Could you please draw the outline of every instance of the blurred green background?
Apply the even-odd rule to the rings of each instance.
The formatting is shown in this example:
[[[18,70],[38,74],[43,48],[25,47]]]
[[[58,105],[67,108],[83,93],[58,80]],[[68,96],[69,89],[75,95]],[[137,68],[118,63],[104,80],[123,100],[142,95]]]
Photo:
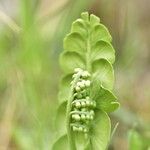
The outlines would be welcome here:
[[[56,133],[54,123],[56,111],[58,104],[57,98],[58,86],[61,75],[61,71],[59,67],[59,55],[63,48],[63,37],[69,32],[72,21],[79,17],[81,12],[88,11],[100,17],[103,24],[107,26],[113,38],[113,44],[116,52],[115,74],[116,72],[115,92],[121,104],[121,108],[111,115],[113,127],[117,121],[119,125],[110,144],[109,150],[128,150],[130,143],[130,132],[133,127],[137,132],[136,137],[140,141],[144,141],[144,149],[146,150],[150,141],[150,40],[150,1],[148,0],[90,0],[28,0],[0,0],[0,150],[49,150],[56,137]]]

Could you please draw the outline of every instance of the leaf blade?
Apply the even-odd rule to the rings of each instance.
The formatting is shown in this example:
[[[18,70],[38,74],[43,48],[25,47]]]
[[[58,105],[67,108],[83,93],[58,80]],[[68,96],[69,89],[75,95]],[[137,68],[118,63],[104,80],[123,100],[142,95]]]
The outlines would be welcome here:
[[[96,43],[93,47],[91,58],[92,61],[97,60],[102,58],[107,60],[112,64],[114,63],[115,59],[115,51],[111,44],[108,42],[101,40],[97,42]]]
[[[107,28],[102,24],[99,24],[95,26],[91,35],[91,42],[93,46],[97,41],[101,40],[109,42],[113,41],[112,40],[112,38]]]
[[[66,129],[66,110],[67,102],[64,102],[60,104],[57,110],[57,112],[55,122],[55,128],[57,132],[56,135],[60,136],[61,135],[65,134],[67,132]]]
[[[85,40],[83,38],[78,32],[74,32],[69,34],[65,37],[64,42],[64,50],[71,51],[81,52],[85,52],[87,50],[85,49],[86,45]]]
[[[105,88],[109,89],[110,91],[113,87],[114,79],[114,73],[112,65],[105,59],[99,59],[95,61],[92,64],[93,78],[93,82],[95,79],[97,83],[98,81],[99,85],[100,87],[101,85]]]
[[[96,86],[96,83],[94,83],[95,88],[94,86],[91,93],[91,98],[95,100],[96,102],[96,108],[104,111],[108,113],[111,112],[115,111],[120,106],[115,95],[110,91],[101,86],[100,87]]]
[[[65,73],[73,73],[74,69],[75,68],[79,68],[77,67],[82,68],[84,69],[85,67],[85,62],[83,58],[78,53],[74,51],[66,51],[62,53],[60,57],[60,61],[61,67]]]
[[[96,115],[95,118],[97,118],[94,122],[92,128],[93,130],[92,131],[91,138],[92,150],[105,150],[107,147],[109,140],[110,140],[111,126],[110,120],[108,116],[105,112],[101,111],[97,110],[99,111],[96,111]],[[96,117],[97,116],[99,117]]]
[[[58,139],[53,145],[52,148],[52,150],[63,150],[61,149],[69,150],[68,142],[67,135],[64,135],[59,138]]]
[[[70,96],[69,92],[70,94],[70,85],[72,78],[72,74],[68,74],[64,76],[63,76],[60,83],[58,97],[59,103],[61,103],[65,101],[69,100]]]

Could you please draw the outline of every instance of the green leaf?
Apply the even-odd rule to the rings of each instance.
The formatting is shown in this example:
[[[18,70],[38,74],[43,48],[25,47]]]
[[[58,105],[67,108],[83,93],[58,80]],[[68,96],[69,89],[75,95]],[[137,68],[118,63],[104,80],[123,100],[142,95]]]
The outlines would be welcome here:
[[[92,65],[93,76],[93,80],[95,80],[98,84],[99,82],[99,86],[101,86],[102,84],[103,87],[108,89],[111,90],[113,86],[114,80],[114,72],[111,64],[105,59],[100,59],[95,61],[94,61]]]
[[[96,83],[94,83],[91,89],[92,93],[91,91],[91,98],[95,100],[96,102],[96,108],[102,110],[106,112],[112,112],[116,110],[119,106],[119,103],[116,101],[117,99],[112,92],[108,90],[101,86],[97,86]]]
[[[75,134],[74,132],[74,137],[76,148],[78,150],[91,150],[89,149],[90,145],[89,146],[90,143],[90,139],[89,138],[85,138],[85,135],[83,133],[77,132]]]
[[[86,140],[81,136],[75,133],[73,134],[75,145],[78,150],[82,149],[87,150],[106,150],[107,146],[110,139],[110,135],[111,125],[110,120],[106,113],[107,112],[111,112],[118,108],[120,104],[116,100],[116,98],[111,91],[113,87],[114,77],[114,73],[112,65],[115,60],[115,51],[113,47],[110,42],[112,41],[111,35],[106,27],[100,23],[100,19],[96,16],[92,14],[90,16],[87,12],[81,13],[81,18],[76,20],[72,25],[70,33],[65,37],[64,42],[64,51],[60,57],[60,61],[61,67],[65,74],[67,74],[62,80],[60,88],[59,97],[59,102],[68,101],[71,95],[70,87],[70,83],[72,79],[71,74],[75,68],[80,68],[90,72],[91,76],[91,81],[92,85],[90,93],[91,93],[91,98],[95,100],[97,105],[95,118],[91,123],[91,129],[89,133],[90,135]],[[70,111],[69,109],[68,116],[69,116]]]
[[[81,12],[81,17],[83,20],[88,22],[89,20],[89,13],[87,12],[83,12],[82,14]]]
[[[73,22],[71,29],[71,33],[76,32],[80,33],[81,37],[82,36],[85,40],[88,34],[86,29],[86,25],[84,21],[83,20],[79,18],[78,20],[77,18],[77,20]]]
[[[91,34],[91,44],[94,45],[97,41],[101,40],[109,42],[113,41],[112,40],[112,38],[107,28],[102,24],[99,24],[95,26],[92,33]]]
[[[94,26],[98,24],[99,24],[100,20],[100,18],[92,14],[90,14],[90,17],[88,12],[84,12],[81,14],[81,18],[86,22],[90,23],[90,26]]]
[[[79,67],[84,69],[85,67],[85,62],[83,58],[77,53],[73,51],[67,51],[65,52],[64,52],[61,54],[60,61],[61,66],[64,71],[64,72],[69,73],[73,73],[74,69],[74,68],[78,68]]]
[[[113,63],[115,60],[115,51],[111,44],[105,41],[101,40],[97,42],[92,49],[93,49],[91,59],[92,61],[95,60],[102,58],[106,59],[110,62]]]
[[[100,22],[100,18],[92,14],[91,14],[89,19],[90,23],[90,25],[94,27],[95,26],[99,24]]]
[[[75,51],[81,54],[85,57],[85,52],[87,52],[87,46],[88,44],[90,48],[90,54],[93,50],[94,52],[94,46],[97,42],[101,40],[106,41],[109,43],[110,43],[112,39],[110,34],[108,30],[104,25],[100,24],[100,19],[96,16],[92,14],[89,16],[90,15],[86,12],[81,14],[81,18],[76,20],[77,21],[73,22],[71,29],[71,33],[66,36],[64,40],[64,50],[69,51]],[[110,47],[111,49],[113,48],[111,47]],[[108,45],[107,42],[106,44]],[[89,41],[89,44],[88,43]]]
[[[52,150],[69,150],[68,139],[67,140],[67,135],[64,135],[60,137],[54,144],[52,148]]]
[[[66,110],[67,102],[62,102],[64,103],[60,104],[57,110],[57,112],[55,122],[55,126],[57,133],[56,135],[62,135],[66,133],[67,132],[66,129]]]
[[[96,111],[95,120],[93,122],[91,129],[91,133],[90,138],[92,150],[106,150],[108,143],[110,139],[111,128],[111,124],[110,120],[108,116],[105,112],[98,110]]]
[[[73,32],[73,33],[68,34],[64,40],[64,50],[71,51],[82,52],[86,52],[86,45],[85,41],[81,35],[77,32]]]
[[[60,84],[59,91],[58,95],[59,103],[61,103],[68,100],[70,96],[69,92],[70,94],[70,85],[72,78],[72,74],[68,74],[64,76],[61,80]]]
[[[143,150],[143,143],[141,135],[136,131],[135,130],[131,130],[129,133],[129,150]]]

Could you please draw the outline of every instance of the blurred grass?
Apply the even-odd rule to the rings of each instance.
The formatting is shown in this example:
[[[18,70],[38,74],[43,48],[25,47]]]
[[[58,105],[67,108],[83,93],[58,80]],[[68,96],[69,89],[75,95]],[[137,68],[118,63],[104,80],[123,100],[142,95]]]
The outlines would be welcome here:
[[[53,0],[49,1],[43,0],[18,0],[14,1],[15,8],[10,0],[1,0],[0,5],[0,19],[0,106],[0,149],[4,150],[8,149],[23,150],[35,149],[37,150],[50,149],[55,137],[55,128],[53,123],[55,118],[55,112],[58,104],[57,99],[58,85],[61,74],[58,62],[58,57],[63,48],[63,37],[69,31],[72,21],[78,17],[82,11],[88,11],[99,16],[101,20],[109,29],[113,37],[113,44],[116,50],[117,61],[115,65],[116,75],[116,81],[115,90],[121,103],[121,110],[112,115],[114,124],[119,121],[119,126],[112,141],[110,149],[123,150],[127,150],[127,131],[137,122],[139,130],[146,142],[150,140],[150,135],[149,121],[150,107],[150,72],[149,68],[150,58],[150,46],[149,42],[150,36],[150,18],[149,11],[150,7],[148,0],[135,0],[131,1],[113,0],[109,1],[103,0],[62,0],[58,2]]]

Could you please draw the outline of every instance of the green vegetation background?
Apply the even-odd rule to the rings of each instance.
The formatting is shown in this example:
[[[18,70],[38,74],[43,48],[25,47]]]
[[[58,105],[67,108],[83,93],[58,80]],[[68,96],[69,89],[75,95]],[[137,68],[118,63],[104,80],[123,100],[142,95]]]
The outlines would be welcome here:
[[[1,0],[0,3],[0,149],[4,150],[8,149],[15,150],[44,150],[51,149],[52,144],[56,136],[54,121],[58,103],[57,99],[58,85],[61,75],[58,58],[60,53],[63,49],[63,39],[65,34],[69,32],[72,21],[79,17],[80,13],[84,11],[88,11],[100,17],[103,24],[107,26],[113,38],[113,44],[116,51],[116,59],[115,68],[116,76],[115,91],[121,104],[121,108],[111,115],[112,121],[114,126],[116,122],[120,122],[118,128],[110,145],[110,150],[125,150],[129,149],[129,145],[135,145],[142,150],[140,142],[136,143],[131,141],[132,138],[137,139],[134,141],[142,141],[146,148],[150,140],[150,82],[150,12],[150,2],[147,0],[125,0],[127,1],[119,0],[62,0],[58,1],[52,0]],[[134,137],[130,135],[133,127],[137,132]],[[130,150],[138,150],[136,147]]]

